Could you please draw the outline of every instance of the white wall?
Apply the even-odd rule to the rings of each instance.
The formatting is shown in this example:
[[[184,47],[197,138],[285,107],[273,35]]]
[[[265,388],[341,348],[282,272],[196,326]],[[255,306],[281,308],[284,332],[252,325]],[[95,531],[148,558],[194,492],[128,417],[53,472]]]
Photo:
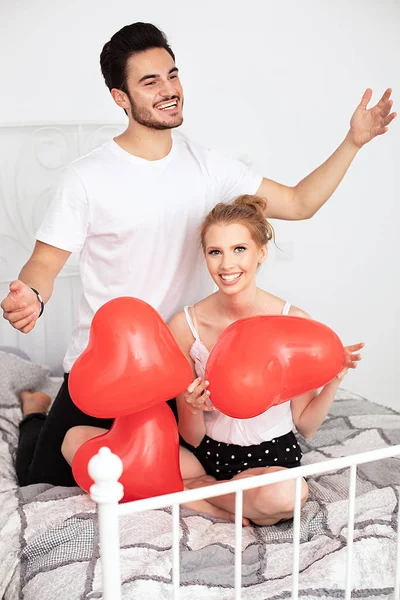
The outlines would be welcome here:
[[[1,74],[0,115],[1,122],[104,120],[122,120],[101,79],[98,58],[103,44],[121,26],[139,20],[154,22],[166,32],[177,57],[186,94],[184,133],[200,142],[246,158],[265,176],[293,185],[327,157],[345,136],[350,117],[366,86],[374,90],[373,101],[390,85],[394,90],[394,98],[400,94],[398,59],[400,54],[399,3],[393,0],[285,1],[250,0],[245,3],[235,0],[204,0],[200,3],[177,0],[171,3],[154,0],[150,3],[119,0],[113,3],[96,0],[19,0],[12,3],[0,0],[0,70]],[[261,284],[309,311],[316,318],[332,326],[346,344],[364,340],[367,344],[361,366],[345,380],[345,386],[375,401],[400,409],[397,341],[399,330],[398,261],[400,245],[396,229],[399,219],[398,187],[395,183],[395,167],[399,167],[399,125],[395,121],[390,132],[363,149],[333,198],[312,220],[300,223],[275,222],[278,243],[286,252],[273,252],[259,279]]]

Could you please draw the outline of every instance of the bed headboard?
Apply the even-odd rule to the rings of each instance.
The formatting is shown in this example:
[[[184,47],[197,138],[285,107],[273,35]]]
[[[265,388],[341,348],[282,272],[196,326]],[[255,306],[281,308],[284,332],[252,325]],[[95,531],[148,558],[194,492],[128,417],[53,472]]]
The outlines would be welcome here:
[[[9,282],[18,277],[19,271],[30,255],[34,245],[35,233],[39,226],[51,196],[51,190],[58,180],[61,169],[75,159],[87,153],[121,132],[126,126],[122,123],[81,122],[69,123],[6,124],[0,126],[0,153],[2,160],[0,175],[0,295],[2,300],[7,293]],[[22,349],[36,362],[48,365],[53,368],[60,365],[69,341],[80,291],[76,256],[72,255],[57,279],[52,300],[47,306],[45,318],[41,318],[33,331],[28,336],[17,332],[4,320],[0,318],[0,346],[13,346]]]

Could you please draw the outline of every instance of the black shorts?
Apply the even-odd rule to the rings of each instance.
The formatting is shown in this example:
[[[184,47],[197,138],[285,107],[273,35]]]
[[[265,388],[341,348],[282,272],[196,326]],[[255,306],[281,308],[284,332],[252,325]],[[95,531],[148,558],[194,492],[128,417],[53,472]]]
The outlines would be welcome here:
[[[207,474],[218,480],[228,480],[243,471],[252,468],[278,466],[288,468],[296,467],[300,465],[302,454],[300,447],[293,432],[289,433],[258,445],[242,446],[216,441],[206,435],[197,448],[189,447],[202,465]]]

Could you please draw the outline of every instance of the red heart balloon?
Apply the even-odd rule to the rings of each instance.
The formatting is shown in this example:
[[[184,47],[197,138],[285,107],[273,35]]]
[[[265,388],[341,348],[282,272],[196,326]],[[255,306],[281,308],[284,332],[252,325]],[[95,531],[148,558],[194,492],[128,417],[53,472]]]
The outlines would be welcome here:
[[[162,318],[150,305],[143,301],[132,297],[120,297],[107,302],[96,313],[92,322],[88,346],[75,362],[69,375],[69,391],[74,402],[84,413],[101,418],[111,418],[140,411],[173,398],[187,388],[193,378],[189,364]]]
[[[166,403],[162,403],[130,416],[117,417],[110,431],[86,442],[78,449],[73,460],[72,469],[73,475],[78,485],[83,489],[88,492],[93,482],[88,473],[88,462],[98,451],[101,447],[106,446],[114,453],[120,457],[123,463],[123,473],[120,480],[124,487],[124,494],[122,502],[126,502],[184,490],[179,463],[179,438],[177,425],[174,415]]]
[[[298,317],[277,315],[279,316],[258,316],[238,320],[223,331],[212,350],[208,359],[205,378],[209,381],[210,398],[215,407],[223,413],[234,418],[251,418],[264,412],[270,407],[322,386],[329,382],[340,372],[344,364],[344,348],[339,338],[330,328],[316,321]]]

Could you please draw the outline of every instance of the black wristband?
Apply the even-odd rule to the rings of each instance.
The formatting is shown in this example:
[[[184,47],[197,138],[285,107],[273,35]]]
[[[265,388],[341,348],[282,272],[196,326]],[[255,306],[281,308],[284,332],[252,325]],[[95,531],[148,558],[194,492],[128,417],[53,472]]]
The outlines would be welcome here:
[[[41,305],[41,308],[38,317],[39,318],[42,314],[44,310],[44,303],[42,298],[37,290],[31,287],[30,289],[36,294]]]

